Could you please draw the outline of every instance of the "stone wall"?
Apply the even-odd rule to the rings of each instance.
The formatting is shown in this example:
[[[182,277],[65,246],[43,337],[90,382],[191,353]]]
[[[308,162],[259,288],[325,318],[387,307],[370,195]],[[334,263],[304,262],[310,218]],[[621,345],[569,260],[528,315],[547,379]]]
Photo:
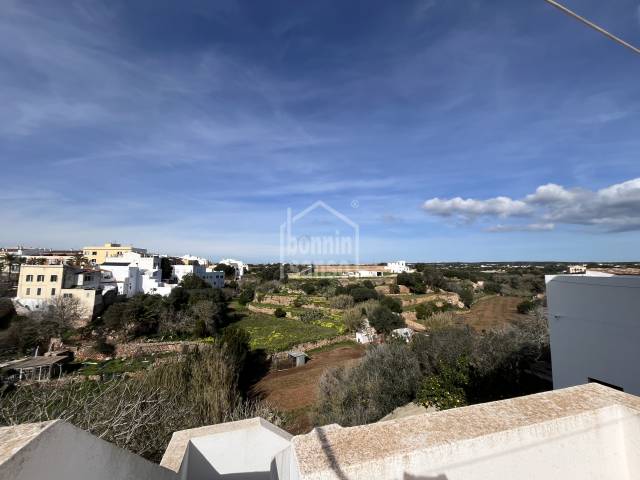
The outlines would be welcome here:
[[[282,360],[288,357],[287,351],[299,351],[304,352],[329,345],[349,340],[354,341],[355,338],[353,334],[348,335],[343,335],[328,339],[325,339],[312,342],[308,342],[296,345],[283,352],[277,352],[270,355],[269,359],[274,360]]]

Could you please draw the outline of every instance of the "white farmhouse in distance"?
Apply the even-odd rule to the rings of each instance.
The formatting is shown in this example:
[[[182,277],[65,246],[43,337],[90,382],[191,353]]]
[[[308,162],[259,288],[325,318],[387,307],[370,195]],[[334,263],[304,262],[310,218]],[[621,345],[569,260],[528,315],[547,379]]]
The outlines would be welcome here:
[[[568,266],[568,273],[571,274],[585,274],[587,273],[587,269],[586,265],[572,265]]]
[[[601,383],[640,396],[640,276],[617,276],[599,272],[589,273],[585,275],[547,275],[546,284],[553,380],[554,388],[561,388],[591,382]]]
[[[414,271],[414,270],[410,268],[406,265],[406,261],[402,260],[387,263],[386,268],[388,272],[397,274],[402,273],[410,273]]]

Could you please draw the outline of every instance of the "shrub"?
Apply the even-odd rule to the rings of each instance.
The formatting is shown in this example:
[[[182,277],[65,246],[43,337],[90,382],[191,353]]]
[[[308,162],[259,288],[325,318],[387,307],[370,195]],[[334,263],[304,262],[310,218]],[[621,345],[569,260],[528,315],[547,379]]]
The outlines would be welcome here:
[[[401,301],[395,298],[390,297],[386,296],[381,296],[380,300],[380,304],[386,307],[393,312],[400,313],[402,312],[402,305]]]
[[[464,303],[465,307],[469,308],[473,302],[474,296],[473,292],[470,288],[467,287],[463,288],[459,291],[460,300]]]
[[[358,330],[362,326],[364,319],[361,307],[352,307],[344,312],[342,316],[342,320],[346,327],[347,331],[354,332]]]
[[[325,372],[319,384],[319,394],[316,412],[316,422],[321,425],[337,423],[343,426],[349,426],[369,423],[378,420],[398,406],[404,405],[414,398],[420,378],[420,368],[415,358],[404,344],[386,344],[370,348],[360,363],[352,367],[342,367]]]
[[[329,303],[332,308],[341,309],[346,309],[352,307],[354,304],[354,300],[352,296],[345,294],[341,294],[329,299]]]
[[[368,316],[369,324],[378,332],[389,333],[395,329],[404,327],[405,323],[402,317],[388,309],[387,307],[380,305],[372,311],[371,315]]]
[[[304,309],[304,311],[300,313],[299,318],[303,323],[310,323],[323,320],[325,317],[324,313],[318,309]]]
[[[274,312],[274,316],[278,318],[282,318],[286,317],[286,311],[282,308],[281,307],[277,307]]]
[[[502,291],[502,287],[500,283],[493,281],[486,281],[484,284],[483,289],[485,293],[490,294],[500,294]]]
[[[517,312],[521,314],[527,314],[536,307],[536,303],[530,300],[524,300],[517,305]]]
[[[400,289],[398,285],[396,284],[391,284],[389,287],[389,293],[392,294],[398,294],[400,293]]]
[[[468,362],[465,357],[461,357],[454,365],[441,365],[438,374],[426,377],[422,383],[418,392],[416,400],[419,403],[427,407],[431,406],[435,407],[439,410],[449,409],[466,405],[467,401],[465,389],[468,385],[469,381],[469,367]]]
[[[308,301],[307,297],[303,295],[300,295],[296,297],[293,302],[293,306],[298,308],[308,303]]]
[[[238,301],[241,305],[245,305],[253,301],[255,294],[255,289],[250,285],[243,287],[238,297]]]
[[[417,305],[415,309],[416,316],[419,320],[423,320],[428,318],[432,315],[436,313],[445,311],[450,308],[449,304],[445,303],[441,306],[439,306],[434,302],[425,302]]]
[[[456,321],[456,315],[452,312],[437,312],[425,319],[420,322],[422,324],[431,332],[437,330],[454,326]]]
[[[350,290],[350,294],[353,298],[354,302],[358,303],[363,302],[367,300],[376,299],[378,298],[378,293],[373,289],[362,287],[357,287]]]
[[[179,284],[182,287],[188,290],[193,289],[197,289],[212,288],[205,280],[192,273],[184,275],[182,279]]]

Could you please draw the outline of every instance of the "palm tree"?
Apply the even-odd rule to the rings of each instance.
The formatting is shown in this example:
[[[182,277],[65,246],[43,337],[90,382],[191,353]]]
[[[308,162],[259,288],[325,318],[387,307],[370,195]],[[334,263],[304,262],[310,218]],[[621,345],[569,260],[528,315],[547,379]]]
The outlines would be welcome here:
[[[8,267],[9,275],[11,275],[12,271],[14,265],[18,263],[18,258],[16,255],[9,253],[5,253],[4,256],[4,262]]]
[[[87,258],[81,253],[78,253],[73,255],[73,257],[69,258],[66,263],[69,265],[79,267],[84,267],[89,266],[89,262]]]

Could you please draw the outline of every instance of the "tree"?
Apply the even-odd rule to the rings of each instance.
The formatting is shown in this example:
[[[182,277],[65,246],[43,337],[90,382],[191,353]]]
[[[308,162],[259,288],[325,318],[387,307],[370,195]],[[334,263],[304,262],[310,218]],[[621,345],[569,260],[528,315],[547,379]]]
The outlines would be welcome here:
[[[367,300],[374,299],[378,299],[378,293],[374,289],[370,289],[365,287],[356,287],[351,290],[350,293],[356,303],[363,302]]]
[[[376,331],[388,334],[393,330],[404,327],[405,323],[403,319],[400,315],[394,313],[385,306],[379,305],[381,306],[376,307],[368,318],[369,323]]]
[[[389,287],[389,293],[392,294],[398,294],[400,293],[400,289],[398,285],[396,284],[391,284]]]
[[[184,275],[182,279],[178,285],[188,290],[199,289],[212,288],[205,280],[192,273]]]
[[[90,266],[90,263],[88,259],[81,253],[77,253],[67,260],[67,265],[78,267],[86,267]]]
[[[10,299],[0,298],[0,330],[8,328],[10,324],[11,320],[16,314],[15,307],[14,309],[13,303]]]
[[[473,302],[474,296],[473,291],[469,288],[466,287],[461,289],[459,293],[460,299],[464,304],[467,308],[469,308]]]
[[[67,297],[59,295],[52,298],[44,307],[40,312],[41,321],[50,321],[56,326],[58,333],[62,333],[65,329],[78,328],[84,320],[91,316],[92,312],[88,312],[84,306],[80,303],[79,299],[73,296]]]
[[[380,300],[380,304],[386,307],[393,312],[398,313],[402,313],[402,305],[401,301],[395,298],[390,297],[386,296],[381,296]]]
[[[342,320],[348,332],[355,332],[362,327],[364,320],[363,312],[361,307],[353,307],[348,309],[344,312],[342,316]]]
[[[223,271],[225,276],[225,279],[230,280],[234,280],[236,277],[236,270],[234,266],[233,265],[223,264],[222,263],[216,265],[214,270],[219,271]]]
[[[171,279],[173,272],[171,261],[168,257],[161,257],[160,261],[160,265],[161,275],[162,280],[166,280]]]
[[[238,301],[241,305],[245,305],[253,301],[255,294],[255,290],[253,286],[251,285],[245,285],[247,286],[243,287],[238,297]]]
[[[286,317],[286,311],[282,308],[281,307],[277,307],[274,312],[274,316],[278,318],[282,318]]]
[[[225,320],[225,313],[220,304],[210,300],[200,300],[191,306],[192,313],[196,320],[197,330],[200,337],[215,335],[223,325]]]

